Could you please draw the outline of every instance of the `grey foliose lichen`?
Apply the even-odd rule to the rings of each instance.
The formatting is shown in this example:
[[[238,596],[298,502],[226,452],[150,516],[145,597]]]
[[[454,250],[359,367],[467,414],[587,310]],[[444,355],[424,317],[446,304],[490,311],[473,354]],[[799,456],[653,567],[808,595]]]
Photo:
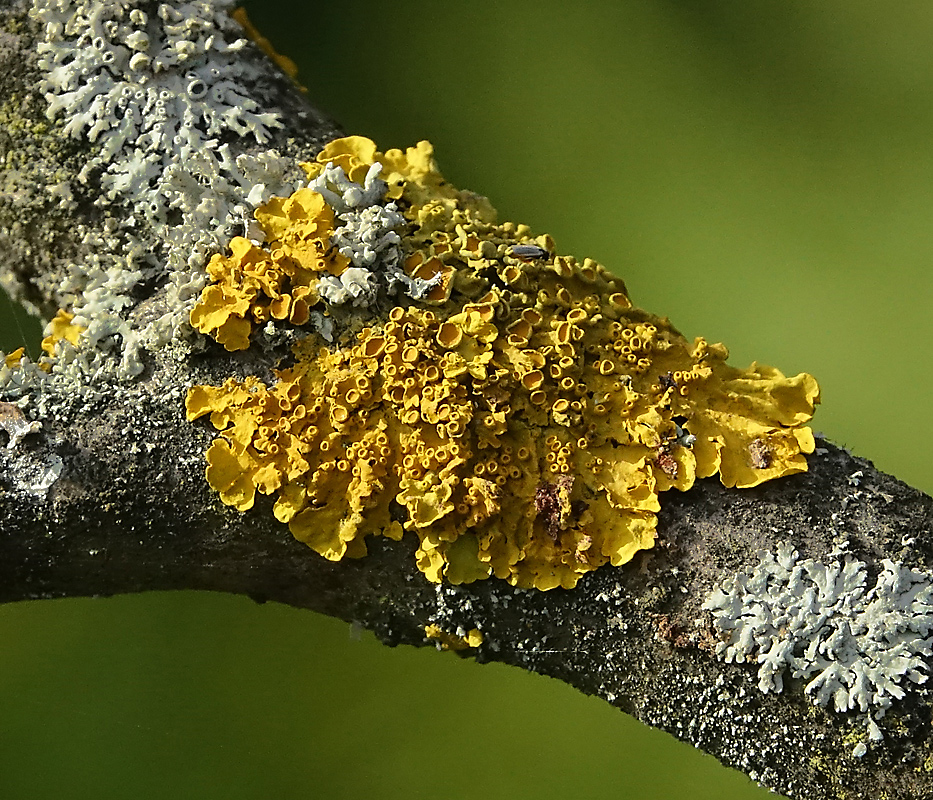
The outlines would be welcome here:
[[[361,185],[350,180],[341,167],[328,162],[321,174],[308,183],[308,187],[321,194],[339,221],[332,238],[333,246],[353,264],[339,276],[322,276],[318,288],[321,298],[331,306],[349,305],[359,307],[371,306],[382,295],[405,295],[419,301],[437,284],[437,280],[425,280],[409,277],[401,267],[401,237],[399,232],[407,223],[394,202],[384,202],[388,184],[379,178],[383,166],[377,162],[370,167]]]
[[[804,690],[814,703],[841,712],[856,710],[862,714],[872,742],[883,738],[878,723],[895,700],[903,698],[911,685],[922,684],[928,679],[933,625],[933,576],[887,559],[881,562],[882,570],[869,588],[867,564],[839,552],[827,563],[801,558],[790,544],[781,544],[774,555],[767,551],[749,574],[740,573],[726,579],[708,597],[702,607],[711,613],[714,627],[724,635],[716,653],[727,662],[757,662],[759,690],[782,692],[784,674],[806,681]]]
[[[119,204],[131,210],[109,222],[110,230],[88,231],[85,244],[90,255],[74,266],[62,289],[75,323],[86,329],[79,347],[85,354],[68,362],[86,377],[108,369],[118,377],[132,377],[144,368],[139,350],[179,339],[187,330],[187,315],[206,282],[205,261],[236,233],[249,234],[253,209],[274,194],[288,194],[301,184],[302,175],[295,161],[272,150],[258,150],[282,124],[278,115],[264,110],[255,98],[262,75],[254,60],[242,57],[246,42],[239,24],[228,15],[232,0],[140,4],[138,8],[120,0],[37,0],[31,13],[44,29],[38,48],[43,77],[38,88],[48,101],[48,117],[62,120],[65,135],[88,140],[95,148],[72,186],[61,187],[62,202],[73,203],[73,188],[84,186],[101,208]],[[132,317],[139,285],[164,285],[166,314],[143,323]],[[53,363],[52,379],[60,374],[64,363]]]

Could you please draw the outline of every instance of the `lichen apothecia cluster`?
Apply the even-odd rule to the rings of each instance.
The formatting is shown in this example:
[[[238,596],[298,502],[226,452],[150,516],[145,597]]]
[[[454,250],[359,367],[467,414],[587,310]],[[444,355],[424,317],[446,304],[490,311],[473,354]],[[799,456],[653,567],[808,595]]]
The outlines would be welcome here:
[[[417,566],[432,581],[468,582],[494,575],[519,587],[572,588],[582,575],[604,564],[620,565],[654,543],[660,493],[718,473],[725,486],[746,487],[805,469],[815,441],[807,426],[819,394],[812,376],[786,377],[771,367],[732,368],[723,345],[685,339],[668,321],[631,306],[623,282],[594,262],[557,254],[552,240],[513,223],[499,223],[486,199],[449,187],[436,168],[430,144],[382,153],[368,138],[350,137],[329,143],[306,169],[309,186],[256,208],[257,238],[237,238],[209,264],[211,279],[190,317],[193,325],[231,350],[247,349],[260,333],[290,329],[296,334],[290,363],[282,366],[270,386],[255,377],[191,389],[186,402],[189,420],[207,415],[219,434],[207,452],[207,479],[224,502],[246,512],[258,493],[276,496],[274,513],[301,540],[329,559],[364,556],[366,535],[418,535]],[[307,328],[311,312],[330,323]]]

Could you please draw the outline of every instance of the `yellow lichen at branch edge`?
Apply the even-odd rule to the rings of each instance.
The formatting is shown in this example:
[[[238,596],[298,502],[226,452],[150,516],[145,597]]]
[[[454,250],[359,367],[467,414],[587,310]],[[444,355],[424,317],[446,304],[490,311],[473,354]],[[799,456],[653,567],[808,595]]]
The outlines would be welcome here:
[[[278,65],[281,70],[297,83],[298,67],[292,59],[277,52],[271,43],[253,24],[247,14],[245,7],[240,6],[231,12],[231,16],[242,26],[247,37],[252,41],[270,58]],[[302,92],[308,92],[306,88],[298,84]]]
[[[25,347],[21,347],[5,355],[4,360],[5,366],[9,368],[13,368],[19,365],[25,353]]]
[[[53,319],[49,322],[47,327],[48,333],[41,342],[41,349],[50,356],[55,356],[55,346],[59,341],[64,340],[74,345],[78,345],[80,335],[86,328],[72,323],[74,315],[59,309]]]
[[[53,362],[58,356],[56,352],[60,342],[66,342],[72,346],[77,346],[85,328],[72,322],[74,315],[59,308],[56,314],[46,327],[47,335],[41,340],[41,348],[45,355],[41,356],[38,364],[39,368],[46,372],[51,372]]]
[[[462,635],[447,632],[435,624],[428,624],[424,626],[426,639],[434,641],[441,650],[447,650],[460,651],[477,648],[483,643],[484,639],[483,635],[478,629],[474,628]]]

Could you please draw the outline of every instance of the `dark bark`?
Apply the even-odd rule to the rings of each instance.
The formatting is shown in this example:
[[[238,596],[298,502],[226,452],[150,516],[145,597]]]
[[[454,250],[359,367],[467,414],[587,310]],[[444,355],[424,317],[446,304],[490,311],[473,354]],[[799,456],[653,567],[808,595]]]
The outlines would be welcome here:
[[[471,654],[479,661],[499,661],[560,679],[700,748],[792,798],[882,797],[917,798],[932,796],[929,693],[918,688],[886,715],[884,742],[859,760],[851,755],[863,727],[857,719],[812,706],[793,680],[781,695],[761,695],[752,665],[725,665],[713,656],[715,640],[701,604],[714,585],[757,562],[759,553],[789,540],[807,557],[820,559],[847,537],[852,554],[873,566],[890,557],[920,569],[933,561],[933,548],[919,533],[930,528],[933,500],[827,442],[810,459],[810,472],[737,492],[705,479],[687,493],[663,495],[657,546],[622,568],[605,567],[585,577],[575,590],[524,591],[492,579],[462,587],[434,586],[414,567],[412,535],[399,543],[373,539],[365,559],[328,562],[297,541],[272,517],[268,500],[244,514],[223,506],[204,480],[204,453],[214,434],[207,424],[186,422],[182,403],[187,386],[271,369],[258,355],[232,356],[215,346],[179,361],[172,352],[151,353],[144,373],[133,383],[97,382],[94,395],[49,388],[42,399],[41,429],[11,440],[0,452],[0,601],[100,595],[156,590],[199,589],[237,593],[320,611],[371,629],[386,644],[426,645],[424,625],[483,630],[484,643]],[[65,212],[40,189],[54,177],[77,172],[90,144],[61,136],[60,127],[45,118],[46,101],[35,92],[35,27],[20,4],[7,3],[0,11],[0,97],[4,97],[0,152],[10,166],[0,198],[0,243],[4,285],[49,317],[60,304],[58,288],[65,264],[83,255],[80,239],[111,213],[84,202]],[[336,127],[310,108],[289,81],[270,68],[268,106],[282,111],[289,123],[272,144],[288,155],[306,156],[337,133]],[[164,301],[155,285],[134,313],[150,313]],[[6,419],[19,413],[4,404]]]

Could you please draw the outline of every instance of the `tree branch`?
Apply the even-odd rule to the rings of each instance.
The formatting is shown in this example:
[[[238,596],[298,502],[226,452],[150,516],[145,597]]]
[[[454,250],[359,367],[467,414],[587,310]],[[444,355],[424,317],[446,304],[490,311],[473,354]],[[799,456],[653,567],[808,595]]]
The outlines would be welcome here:
[[[802,680],[786,679],[783,693],[761,693],[754,665],[724,663],[715,655],[722,636],[702,606],[716,586],[759,563],[761,555],[788,541],[814,562],[833,561],[842,546],[876,575],[886,557],[921,569],[933,559],[929,544],[914,535],[929,528],[933,501],[824,440],[809,461],[809,472],[739,491],[706,478],[685,493],[666,493],[659,516],[657,546],[621,568],[605,566],[583,577],[574,590],[521,590],[494,579],[458,586],[430,584],[414,566],[415,537],[371,543],[366,558],[327,561],[293,538],[262,499],[246,514],[224,506],[204,479],[204,454],[215,434],[207,424],[186,421],[183,402],[187,387],[247,375],[270,376],[277,354],[184,347],[176,336],[141,338],[141,372],[134,374],[124,347],[66,369],[59,360],[49,380],[8,378],[0,418],[9,445],[0,451],[0,601],[176,589],[210,589],[309,608],[362,625],[388,644],[436,644],[424,634],[429,624],[454,633],[478,628],[485,638],[469,653],[480,661],[499,661],[560,679],[692,744],[791,798],[926,797],[931,793],[929,692],[917,685],[883,717],[883,739],[860,757],[852,753],[866,736],[863,716],[812,705]],[[74,265],[143,240],[160,259],[175,257],[150,221],[141,220],[127,232],[127,201],[117,196],[102,203],[105,170],[78,181],[97,145],[66,133],[62,118],[48,119],[37,46],[43,31],[24,3],[7,2],[0,12],[0,93],[4,123],[0,145],[7,166],[0,195],[0,238],[5,288],[47,317],[81,299],[88,323],[125,319],[122,338],[172,316],[181,300],[179,286],[153,267],[126,295],[133,302],[95,317],[90,270],[76,289]],[[237,156],[275,148],[288,159],[307,159],[339,133],[256,48],[251,47],[236,56],[249,66],[252,94],[283,121],[261,146],[249,134],[225,139]]]

